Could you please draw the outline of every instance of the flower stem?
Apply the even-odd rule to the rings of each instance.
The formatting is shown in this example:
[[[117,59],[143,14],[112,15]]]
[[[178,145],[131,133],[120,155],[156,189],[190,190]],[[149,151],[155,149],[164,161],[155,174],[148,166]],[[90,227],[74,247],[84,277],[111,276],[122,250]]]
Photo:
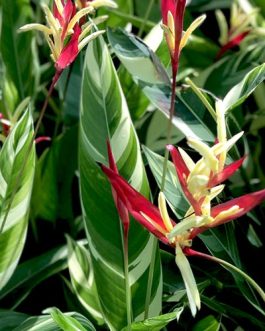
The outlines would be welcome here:
[[[169,117],[167,131],[166,145],[170,144],[171,140],[172,132],[172,123],[175,107],[176,86],[176,84],[177,68],[173,68],[176,66],[173,66],[172,72],[172,76],[171,95],[171,100],[170,104]],[[166,149],[164,158],[163,169],[161,185],[161,190],[163,193],[165,186],[166,175],[167,169],[167,164],[169,157],[169,153],[168,149]]]
[[[46,111],[49,100],[54,89],[55,85],[57,82],[61,75],[62,71],[56,71],[56,72],[52,80],[52,82],[48,91],[48,93],[42,108],[36,125],[34,134],[33,139],[34,140],[38,132],[44,116],[45,112]]]
[[[202,102],[213,118],[216,122],[216,113],[214,109],[209,102],[205,96],[201,91],[194,83],[191,79],[187,78],[186,77],[185,81],[191,88],[193,91]]]
[[[147,21],[149,17],[151,11],[154,4],[154,0],[150,0],[149,3],[149,4],[146,10],[146,15],[145,13],[144,19],[140,27],[138,34],[139,37],[141,37],[145,28]]]
[[[128,331],[131,331],[131,318],[132,314],[131,309],[131,292],[129,280],[129,268],[128,249],[128,232],[124,234],[124,267],[125,281],[126,301],[127,321],[127,327]]]
[[[151,298],[153,281],[155,265],[157,249],[157,243],[156,239],[152,236],[153,238],[152,253],[150,265],[149,270],[147,287],[145,304],[144,319],[147,319],[149,316],[149,309]]]
[[[265,293],[261,287],[248,275],[243,271],[233,265],[228,262],[216,257],[189,249],[186,251],[187,255],[200,257],[216,262],[220,264],[224,267],[239,274],[240,275],[255,289],[260,296],[263,301],[265,302]]]

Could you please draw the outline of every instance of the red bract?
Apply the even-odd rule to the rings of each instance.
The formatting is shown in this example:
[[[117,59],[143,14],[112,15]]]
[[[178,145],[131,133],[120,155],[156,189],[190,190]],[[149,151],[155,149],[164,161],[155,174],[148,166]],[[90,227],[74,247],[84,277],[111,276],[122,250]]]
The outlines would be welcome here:
[[[102,169],[107,176],[110,182],[112,187],[115,191],[117,195],[118,199],[120,199],[131,215],[149,231],[165,244],[170,244],[166,235],[168,231],[166,227],[160,214],[159,209],[127,183],[125,180],[114,171],[102,165]],[[176,224],[172,220],[172,225]]]
[[[228,222],[236,219],[242,216],[247,213],[265,200],[265,189],[252,193],[247,194],[218,205],[212,208],[211,213],[211,217],[215,220],[203,227],[195,228],[191,231],[190,238],[193,239],[194,237],[210,228],[216,227],[222,224],[228,223]],[[239,207],[232,212],[232,208],[235,208],[236,206]],[[231,210],[231,212],[228,211]]]
[[[244,161],[246,157],[247,156],[245,156],[240,159],[232,163],[224,168],[223,171],[220,172],[215,175],[211,176],[208,184],[208,188],[211,188],[218,185],[226,180],[230,177],[240,168]]]
[[[161,0],[161,8],[163,24],[169,29],[166,36],[171,55],[172,66],[174,71],[176,72],[178,67],[180,48],[180,44],[182,37],[183,26],[184,14],[186,4],[186,0]],[[169,20],[169,12],[171,16],[172,15],[174,23],[173,26]],[[173,47],[172,42],[174,45]]]
[[[57,7],[56,2],[54,3],[53,10],[54,17],[57,18],[61,26],[62,30],[61,40],[64,40],[68,25],[70,21],[76,13],[76,8],[74,4],[73,4],[71,0],[67,0],[65,4],[63,0],[61,0],[62,5],[63,7],[63,11],[61,15],[60,12],[58,8]]]
[[[75,60],[79,53],[79,49],[78,47],[79,41],[79,37],[81,33],[81,29],[77,23],[74,28],[74,33],[71,38],[67,45],[65,46],[61,52],[59,57],[55,64],[57,70],[61,71],[67,67]]]
[[[172,145],[168,145],[167,148],[170,152],[173,162],[174,163],[178,178],[184,193],[187,198],[192,206],[196,215],[200,215],[201,213],[201,201],[196,201],[193,197],[191,193],[189,192],[187,184],[187,179],[190,173],[190,172],[185,163],[178,149],[176,148]]]
[[[123,224],[124,236],[127,237],[128,235],[129,228],[129,224],[130,220],[129,219],[129,215],[128,210],[121,199],[119,197],[114,187],[112,187],[112,192],[114,201],[119,214],[121,220]],[[118,169],[116,164],[114,158],[109,141],[107,142],[108,156],[110,169],[115,173],[118,174]]]
[[[245,38],[249,33],[251,31],[246,31],[238,35],[231,40],[223,46],[222,47],[218,53],[216,57],[217,59],[221,58],[224,54],[225,53],[230,49],[236,46],[240,45],[240,44]]]

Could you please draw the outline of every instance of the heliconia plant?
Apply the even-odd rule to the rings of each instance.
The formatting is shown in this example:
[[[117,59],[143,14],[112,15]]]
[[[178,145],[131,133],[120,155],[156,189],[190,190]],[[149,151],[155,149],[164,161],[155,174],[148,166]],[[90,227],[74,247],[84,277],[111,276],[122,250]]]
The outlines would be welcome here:
[[[167,211],[165,199],[163,192],[159,192],[158,203],[158,208],[156,207],[127,183],[115,170],[115,166],[112,153],[109,150],[109,155],[110,169],[102,164],[102,169],[110,181],[112,188],[115,192],[115,201],[121,200],[122,209],[117,207],[120,215],[124,215],[124,207],[126,207],[130,214],[161,241],[166,244],[175,247],[176,253],[176,262],[182,275],[186,288],[192,314],[196,315],[196,307],[200,310],[200,297],[193,274],[185,255],[189,255],[192,240],[199,234],[209,229],[238,218],[245,214],[265,200],[265,189],[260,191],[244,195],[213,207],[211,205],[211,201],[219,195],[224,190],[224,185],[219,185],[236,171],[242,163],[244,158],[225,167],[226,157],[227,153],[237,140],[242,136],[243,132],[227,140],[226,135],[225,113],[222,105],[222,101],[218,101],[216,106],[217,118],[217,142],[212,148],[200,141],[193,139],[188,141],[188,145],[200,153],[201,157],[195,164],[182,148],[179,150],[170,144],[168,147],[173,159],[180,184],[186,197],[190,203],[190,207],[187,211],[184,219],[177,223],[171,220]],[[191,255],[197,255],[194,250]]]
[[[259,266],[263,258],[265,183],[262,136],[264,130],[265,80],[264,46],[265,26],[265,8],[261,1],[237,0],[232,2],[173,0],[147,1],[77,0],[21,1],[1,1],[0,8],[0,299],[0,331],[89,330],[131,331],[190,330],[265,330],[264,270]]]

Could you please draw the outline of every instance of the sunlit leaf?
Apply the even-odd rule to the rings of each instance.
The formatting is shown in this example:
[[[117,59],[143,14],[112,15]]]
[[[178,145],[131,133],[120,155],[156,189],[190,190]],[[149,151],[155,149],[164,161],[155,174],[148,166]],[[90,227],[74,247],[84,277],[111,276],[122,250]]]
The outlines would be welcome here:
[[[89,44],[87,50],[83,78],[81,102],[80,149],[80,177],[82,208],[87,231],[89,247],[92,259],[92,265],[101,305],[106,322],[111,329],[120,329],[127,325],[126,310],[126,298],[124,276],[123,247],[123,241],[119,218],[114,204],[110,186],[108,180],[103,174],[97,162],[108,164],[106,141],[110,139],[115,158],[120,172],[136,189],[148,196],[149,190],[141,157],[139,145],[129,114],[125,99],[106,45],[101,37]],[[133,318],[142,316],[144,309],[148,284],[149,267],[152,259],[152,252],[156,247],[154,240],[140,225],[132,220],[129,233],[129,273],[132,295]],[[159,257],[155,254],[156,258],[151,299],[149,310],[149,316],[155,316],[159,314],[161,305],[161,290]]]

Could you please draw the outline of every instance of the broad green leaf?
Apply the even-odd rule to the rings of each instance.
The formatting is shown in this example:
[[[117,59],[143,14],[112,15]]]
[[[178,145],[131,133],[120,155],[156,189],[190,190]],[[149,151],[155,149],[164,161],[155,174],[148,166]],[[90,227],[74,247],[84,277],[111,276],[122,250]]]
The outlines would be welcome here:
[[[220,324],[213,315],[210,315],[197,322],[195,325],[192,329],[192,331],[219,331],[220,327]]]
[[[31,114],[28,109],[21,119],[13,128],[6,140],[0,152],[0,244],[0,289],[2,289],[12,275],[15,269],[21,254],[25,241],[27,230],[29,207],[33,183],[35,166],[35,147],[33,143],[33,128]]]
[[[178,180],[175,168],[172,162],[168,161],[167,171],[164,192],[167,200],[172,208],[176,213],[179,218],[182,218],[185,214],[189,207],[187,200],[185,199]],[[161,156],[153,152],[148,148],[143,146],[143,150],[147,158],[149,165],[159,187],[161,186],[162,176],[163,169],[164,157]]]
[[[151,318],[148,319],[141,322],[136,322],[132,324],[131,329],[133,331],[159,331],[163,329],[165,327],[171,322],[179,319],[181,314],[183,310],[183,308],[182,307],[177,310],[177,311],[170,313],[165,314]],[[122,331],[126,331],[130,330],[126,327],[127,328],[122,329]]]
[[[50,221],[54,221],[57,219],[58,197],[57,185],[56,181],[57,179],[55,157],[56,159],[54,148],[51,148],[44,151],[39,159],[36,164],[36,174],[35,174],[33,191],[32,200],[31,216],[34,220],[38,217]]]
[[[164,68],[156,56],[141,40],[130,34],[120,29],[114,30],[108,29],[108,35],[109,41],[115,53],[122,63],[132,76],[135,82],[139,85],[143,92],[151,102],[155,106],[167,116],[169,112],[170,104],[171,86],[169,78]],[[173,119],[173,125],[185,135],[191,137],[200,138],[209,141],[214,141],[214,135],[213,128],[215,127],[214,122],[209,116],[208,112],[198,99],[191,91],[185,91],[182,93],[177,93],[175,104],[175,115]]]
[[[86,319],[85,317],[80,314],[75,312],[70,312],[72,313],[65,313],[64,312],[63,317],[68,321],[70,317],[70,321],[76,321],[74,325],[78,325],[82,324],[80,329],[75,329],[71,328],[65,329],[60,326],[50,315],[45,315],[33,317],[30,317],[26,320],[20,325],[12,330],[13,331],[69,331],[74,331],[78,330],[83,331],[83,330],[90,331],[95,331],[95,329],[91,323],[91,322]]]
[[[50,221],[54,221],[59,218],[71,220],[74,218],[73,213],[73,206],[72,187],[73,181],[77,167],[77,142],[78,130],[77,126],[72,126],[71,128],[65,129],[63,133],[54,139],[50,148],[43,153],[37,163],[32,202],[31,216],[35,218],[39,217]]]
[[[141,157],[139,143],[132,125],[125,99],[106,45],[101,37],[89,44],[86,55],[83,77],[81,100],[80,144],[79,148],[80,180],[82,207],[87,231],[88,243],[92,259],[92,265],[101,306],[106,322],[111,330],[121,329],[127,325],[126,310],[126,298],[124,274],[123,238],[120,223],[108,180],[103,174],[97,162],[108,164],[106,141],[110,140],[117,165],[121,174],[133,186],[148,197],[149,191],[145,172]],[[142,318],[144,310],[147,289],[152,285],[151,300],[149,307],[149,316],[155,316],[159,314],[161,307],[161,281],[159,254],[153,254],[156,258],[153,282],[148,282],[149,269],[152,258],[152,251],[157,248],[154,239],[140,225],[132,220],[129,235],[129,278],[131,287],[133,318]]]
[[[235,86],[228,92],[223,101],[226,111],[230,111],[236,107],[244,102],[250,94],[254,91],[257,86],[265,80],[265,64],[261,64],[263,65],[258,66],[249,72],[240,83]]]
[[[15,306],[17,303],[26,298],[30,291],[41,282],[51,276],[67,268],[67,246],[61,246],[63,247],[56,248],[43,254],[19,264],[13,275],[10,280],[7,284],[0,292],[0,301],[8,296],[9,296],[9,302],[10,306]],[[13,295],[14,292],[17,295]]]
[[[97,322],[99,324],[104,324],[104,320],[102,314],[100,305],[92,267],[92,263],[90,254],[88,250],[84,247],[73,240],[69,237],[67,237],[68,249],[68,263],[72,286],[77,297],[82,305],[88,312]]]
[[[64,331],[95,331],[95,330],[92,324],[91,325],[87,319],[85,328],[78,320],[71,316],[67,316],[67,315],[62,313],[59,309],[55,308],[52,308],[50,312],[52,318],[60,328]],[[85,317],[84,320],[85,322]]]
[[[18,33],[18,28],[24,24],[28,23],[32,18],[32,11],[28,0],[20,1],[22,0],[16,0],[12,1],[2,1],[3,16],[0,43],[1,54],[7,71],[7,75],[15,85],[21,99],[23,99],[27,96],[32,94],[35,89],[35,85],[39,70],[36,64],[36,57],[34,48],[35,48],[34,40],[31,33]],[[21,56],[21,50],[23,50],[23,56]]]
[[[18,326],[24,321],[28,318],[28,315],[20,313],[14,312],[15,311],[0,310],[0,330],[3,331],[11,331]]]

